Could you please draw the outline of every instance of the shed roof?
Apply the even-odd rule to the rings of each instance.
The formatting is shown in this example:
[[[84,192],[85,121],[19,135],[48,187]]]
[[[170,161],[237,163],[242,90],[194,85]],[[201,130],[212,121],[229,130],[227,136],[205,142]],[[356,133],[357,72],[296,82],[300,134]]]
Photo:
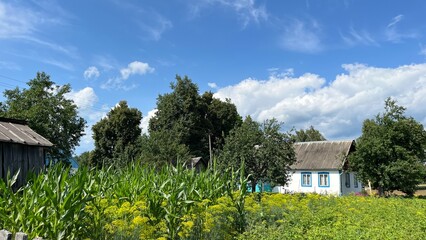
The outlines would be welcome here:
[[[50,147],[54,145],[48,140],[44,138],[44,137],[37,133],[28,126],[25,121],[13,119],[4,118],[0,118],[0,142],[18,143],[19,144],[38,146]]]
[[[354,143],[353,139],[348,141],[325,141],[307,142],[303,142],[295,143],[294,145],[297,162],[291,166],[291,169],[298,170],[326,170],[341,169],[343,165],[345,159],[353,148],[354,147]]]

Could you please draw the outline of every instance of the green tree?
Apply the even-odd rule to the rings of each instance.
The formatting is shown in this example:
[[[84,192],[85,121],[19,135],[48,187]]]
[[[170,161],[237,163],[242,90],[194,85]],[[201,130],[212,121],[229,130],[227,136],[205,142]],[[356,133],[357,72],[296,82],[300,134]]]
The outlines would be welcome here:
[[[293,134],[293,138],[295,142],[299,142],[318,141],[324,141],[326,140],[322,134],[312,126],[309,126],[311,127],[305,130],[304,129],[298,130],[297,129],[294,136]]]
[[[100,166],[107,164],[115,164],[122,165],[135,160],[135,159],[140,153],[140,142],[141,130],[140,125],[142,117],[142,113],[136,108],[129,108],[126,101],[120,101],[118,105],[109,112],[106,117],[102,119],[92,127],[93,133],[93,137],[95,141],[95,148],[93,152],[93,156],[91,158],[91,165]]]
[[[380,196],[389,191],[399,190],[409,195],[414,194],[417,185],[425,180],[426,170],[424,165],[425,157],[424,145],[426,142],[426,133],[423,126],[413,118],[404,116],[405,108],[397,105],[395,101],[389,98],[385,102],[385,113],[376,115],[375,119],[366,119],[363,124],[362,135],[357,141],[357,148],[355,153],[350,156],[350,164],[352,169],[357,172],[357,175],[364,183],[371,182],[372,186],[378,190]]]
[[[59,86],[50,80],[50,76],[43,72],[38,72],[36,78],[30,80],[27,84],[30,88],[7,90],[3,93],[6,99],[2,106],[1,116],[6,117],[27,120],[30,127],[53,143],[55,145],[50,149],[49,158],[52,163],[59,161],[63,161],[68,162],[72,154],[75,147],[78,146],[80,139],[83,135],[85,124],[85,120],[78,116],[77,107],[72,100],[66,98],[66,94],[70,92],[71,88],[69,84]]]
[[[178,154],[182,156],[183,152],[183,146],[188,149],[190,156],[200,156],[205,159],[209,159],[209,136],[212,141],[213,148],[220,148],[223,137],[226,136],[233,127],[241,122],[241,118],[238,114],[235,106],[229,100],[225,102],[215,99],[211,93],[206,93],[200,97],[197,85],[190,80],[187,76],[183,78],[176,76],[176,82],[171,84],[172,92],[159,96],[157,100],[157,111],[155,116],[150,119],[149,127],[150,137],[155,138],[155,141],[160,142],[162,137],[167,138],[163,141],[170,143],[173,141],[173,145],[178,146],[182,151],[176,152],[165,149],[161,150],[162,147],[169,148],[171,146],[162,144],[157,146],[159,152],[164,153],[165,161],[175,161]],[[167,151],[172,155],[166,155]]]
[[[93,151],[88,151],[84,152],[79,155],[74,157],[77,162],[79,166],[79,167],[88,166],[90,165],[91,158],[93,153]]]
[[[214,98],[212,92],[205,92],[202,96],[202,100],[207,106],[207,111],[205,115],[210,124],[209,132],[211,137],[212,148],[218,150],[222,148],[224,143],[224,139],[229,133],[233,128],[240,126],[242,122],[242,118],[238,113],[235,105],[231,101],[229,98],[224,101],[219,100],[221,99]]]
[[[259,181],[268,182],[274,185],[284,185],[288,180],[288,173],[290,165],[296,160],[291,138],[288,134],[279,132],[282,124],[278,123],[275,119],[267,120],[262,124],[255,122],[249,115],[240,126],[232,130],[228,137],[225,138],[225,143],[222,151],[219,157],[219,163],[224,167],[229,167],[238,168],[243,160],[245,164],[245,171],[248,176],[249,173],[253,193],[255,190],[256,185]]]

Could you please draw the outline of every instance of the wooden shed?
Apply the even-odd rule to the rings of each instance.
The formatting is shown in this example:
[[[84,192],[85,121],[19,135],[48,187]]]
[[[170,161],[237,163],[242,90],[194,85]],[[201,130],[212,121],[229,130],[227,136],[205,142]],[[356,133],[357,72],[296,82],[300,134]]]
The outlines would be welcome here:
[[[9,171],[11,175],[16,173],[19,169],[20,171],[15,187],[22,186],[25,182],[30,171],[31,172],[38,173],[45,168],[46,150],[53,145],[52,143],[37,133],[29,127],[26,121],[6,118],[0,118],[0,178],[5,180]]]

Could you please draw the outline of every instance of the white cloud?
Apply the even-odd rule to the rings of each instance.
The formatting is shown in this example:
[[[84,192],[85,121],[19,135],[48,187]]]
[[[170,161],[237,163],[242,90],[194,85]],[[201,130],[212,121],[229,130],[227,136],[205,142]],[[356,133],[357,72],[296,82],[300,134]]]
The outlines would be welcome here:
[[[402,14],[398,14],[400,15],[395,16],[392,20],[388,25],[387,28],[388,26],[388,28],[393,26],[395,25],[402,20],[404,16]]]
[[[386,40],[394,43],[398,43],[402,41],[404,39],[408,39],[417,38],[418,34],[414,31],[410,31],[404,30],[406,31],[400,31],[397,27],[398,24],[403,20],[404,16],[400,14],[400,15],[395,16],[387,26],[386,30],[385,31]]]
[[[150,67],[148,63],[146,63],[138,61],[134,61],[134,62],[129,63],[127,67],[120,69],[120,76],[114,77],[109,78],[106,82],[101,85],[102,90],[103,89],[119,89],[127,91],[137,87],[137,84],[125,84],[126,81],[130,76],[135,75],[145,75],[145,74],[154,72],[154,68]]]
[[[66,95],[67,98],[73,100],[75,104],[76,104],[80,111],[91,110],[91,109],[98,100],[98,98],[94,91],[92,87],[87,87],[77,91],[72,91]]]
[[[321,51],[323,48],[319,35],[320,29],[317,23],[314,21],[308,24],[299,20],[294,20],[293,22],[288,24],[283,33],[280,39],[279,44],[284,49],[292,51],[308,53],[313,53]]]
[[[6,38],[19,37],[33,33],[36,29],[38,24],[42,21],[42,16],[41,16],[35,12],[31,11],[27,9],[13,6],[8,4],[4,2],[0,2],[0,38]]]
[[[323,133],[330,139],[355,138],[360,135],[362,123],[365,119],[374,117],[377,113],[382,112],[385,99],[390,96],[396,99],[400,105],[407,107],[407,113],[426,124],[426,112],[424,108],[426,101],[424,97],[426,93],[426,64],[408,65],[392,68],[379,68],[358,64],[347,64],[342,66],[346,72],[336,76],[334,80],[328,83],[324,78],[314,74],[306,73],[298,77],[289,77],[277,78],[273,76],[266,80],[247,79],[235,85],[219,89],[215,96],[222,99],[229,98],[235,103],[240,114],[244,116],[250,115],[259,122],[272,117],[284,122],[287,127],[305,128],[312,125]]]
[[[149,126],[149,120],[153,117],[154,117],[158,110],[156,109],[152,109],[154,110],[149,111],[147,115],[148,116],[143,116],[140,127],[141,127],[143,135],[144,134],[148,134]]]
[[[121,76],[122,79],[125,80],[129,78],[129,76],[137,74],[142,75],[146,74],[147,73],[152,73],[154,70],[154,68],[150,67],[148,63],[147,63],[136,61],[129,63],[127,68],[124,68],[120,70]]]
[[[420,49],[419,54],[425,56],[426,58],[426,46],[425,46],[421,44],[420,45]]]
[[[210,83],[209,81],[208,85],[209,87],[214,89],[218,88],[217,84],[213,82],[214,83]]]
[[[99,71],[95,66],[91,66],[87,68],[84,72],[84,74],[83,74],[85,79],[96,78],[98,78],[100,76],[100,72]]]
[[[76,105],[78,106],[79,116],[83,117],[87,121],[87,125],[84,131],[85,135],[81,138],[80,142],[80,146],[76,147],[76,154],[81,154],[82,152],[92,150],[94,147],[94,141],[92,137],[92,126],[102,118],[106,115],[110,108],[105,105],[101,107],[95,107],[98,102],[98,98],[93,88],[87,87],[77,91],[72,91],[66,95],[66,98],[73,100]]]
[[[200,0],[202,1],[197,0],[197,1],[191,3],[191,9],[193,15],[198,15],[201,9],[210,6],[219,5],[227,7],[235,11],[243,22],[243,26],[246,27],[249,23],[253,21],[253,22],[258,23],[263,20],[267,20],[269,14],[264,6],[256,6],[255,0]]]
[[[358,45],[374,46],[378,46],[377,42],[370,33],[364,30],[358,31],[351,27],[350,32],[349,30],[349,35],[344,35],[342,34],[341,36],[345,43],[351,46]]]
[[[151,21],[141,21],[138,23],[141,29],[147,34],[148,34],[148,39],[151,39],[156,41],[160,40],[164,32],[168,30],[173,27],[173,25],[171,21],[167,19],[163,16],[157,13],[153,12],[148,15],[151,15],[150,20]],[[142,37],[145,38],[146,40],[146,37]]]

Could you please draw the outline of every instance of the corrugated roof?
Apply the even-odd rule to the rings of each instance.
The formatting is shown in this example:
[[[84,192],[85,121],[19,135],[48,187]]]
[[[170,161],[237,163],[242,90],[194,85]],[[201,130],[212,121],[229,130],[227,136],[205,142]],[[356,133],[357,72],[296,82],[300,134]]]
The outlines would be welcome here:
[[[27,145],[31,145],[42,146],[49,147],[54,145],[42,136],[37,133],[28,126],[22,121],[10,119],[2,118],[0,120],[0,142],[6,142],[17,143]]]
[[[327,141],[305,142],[295,143],[294,146],[297,160],[295,164],[290,168],[296,170],[322,170],[341,169],[345,158],[349,153],[355,141],[350,141]]]

